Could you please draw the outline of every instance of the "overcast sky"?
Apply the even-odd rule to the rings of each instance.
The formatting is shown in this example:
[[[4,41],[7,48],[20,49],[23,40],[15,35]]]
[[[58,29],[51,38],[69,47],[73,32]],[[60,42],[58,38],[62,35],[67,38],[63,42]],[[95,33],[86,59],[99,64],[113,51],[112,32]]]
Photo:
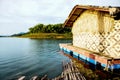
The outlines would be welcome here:
[[[0,35],[10,35],[15,33],[24,32],[28,31],[28,28],[34,26],[36,24],[41,23],[45,24],[64,23],[65,20],[68,16],[73,7],[77,4],[88,5],[94,5],[115,6],[120,6],[120,0],[0,0]]]

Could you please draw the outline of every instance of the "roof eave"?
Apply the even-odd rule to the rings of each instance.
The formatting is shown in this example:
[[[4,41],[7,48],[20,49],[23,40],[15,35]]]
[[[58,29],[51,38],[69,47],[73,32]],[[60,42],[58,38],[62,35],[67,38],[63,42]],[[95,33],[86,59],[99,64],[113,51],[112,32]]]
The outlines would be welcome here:
[[[82,12],[82,11],[87,10],[93,10],[105,12],[109,12],[109,8],[108,7],[106,8],[101,7],[89,6],[84,6],[76,5],[72,10],[69,15],[67,19],[65,21],[63,25],[63,27],[72,27],[72,26],[75,21],[80,15]],[[76,16],[77,17],[73,20],[74,21],[70,20],[72,16]],[[78,12],[80,13],[76,15],[75,13],[77,10],[77,9],[82,10]],[[68,24],[69,22],[70,24]],[[70,23],[70,22],[71,22],[72,23]]]

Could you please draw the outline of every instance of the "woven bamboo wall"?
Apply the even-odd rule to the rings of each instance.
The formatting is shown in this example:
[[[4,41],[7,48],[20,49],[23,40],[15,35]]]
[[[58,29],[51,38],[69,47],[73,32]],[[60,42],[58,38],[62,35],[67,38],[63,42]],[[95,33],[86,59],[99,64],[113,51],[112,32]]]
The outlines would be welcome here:
[[[120,58],[120,20],[116,21],[114,21],[114,27],[110,33],[108,34],[106,34],[105,38],[102,43],[104,49],[103,53],[104,53],[113,57],[117,57]]]
[[[114,21],[114,19],[110,17],[108,13],[106,13],[100,12],[87,10],[83,12],[78,19],[74,22],[72,30],[73,36],[73,45],[79,47],[87,49],[91,51],[97,52],[103,54],[105,54],[112,57],[120,57],[120,21]]]

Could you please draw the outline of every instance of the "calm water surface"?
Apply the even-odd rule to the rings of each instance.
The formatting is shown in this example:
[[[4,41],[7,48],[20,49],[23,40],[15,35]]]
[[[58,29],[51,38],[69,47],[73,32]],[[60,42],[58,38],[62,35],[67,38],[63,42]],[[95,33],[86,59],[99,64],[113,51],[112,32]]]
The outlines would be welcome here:
[[[65,60],[69,61],[70,60],[59,52],[59,43],[64,43],[68,42],[68,43],[72,41],[70,40],[61,40],[49,39],[51,40],[45,39],[36,39],[18,38],[0,38],[0,80],[8,80],[15,79],[23,75],[28,77],[29,78],[36,75],[40,76],[40,77],[46,74],[47,74],[49,78],[52,78],[59,75],[61,73],[62,69],[62,65],[61,65],[63,60]]]

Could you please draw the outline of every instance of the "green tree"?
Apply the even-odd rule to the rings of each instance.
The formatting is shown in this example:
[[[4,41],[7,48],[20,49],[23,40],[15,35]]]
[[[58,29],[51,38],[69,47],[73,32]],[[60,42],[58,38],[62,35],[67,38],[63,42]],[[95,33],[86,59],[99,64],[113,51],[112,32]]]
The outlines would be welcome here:
[[[46,25],[42,24],[38,24],[33,27],[29,28],[29,33],[41,33],[39,32],[48,33],[67,33],[71,32],[71,28],[65,28],[67,27],[63,28],[62,25],[64,24],[59,23],[61,24],[50,24]]]

